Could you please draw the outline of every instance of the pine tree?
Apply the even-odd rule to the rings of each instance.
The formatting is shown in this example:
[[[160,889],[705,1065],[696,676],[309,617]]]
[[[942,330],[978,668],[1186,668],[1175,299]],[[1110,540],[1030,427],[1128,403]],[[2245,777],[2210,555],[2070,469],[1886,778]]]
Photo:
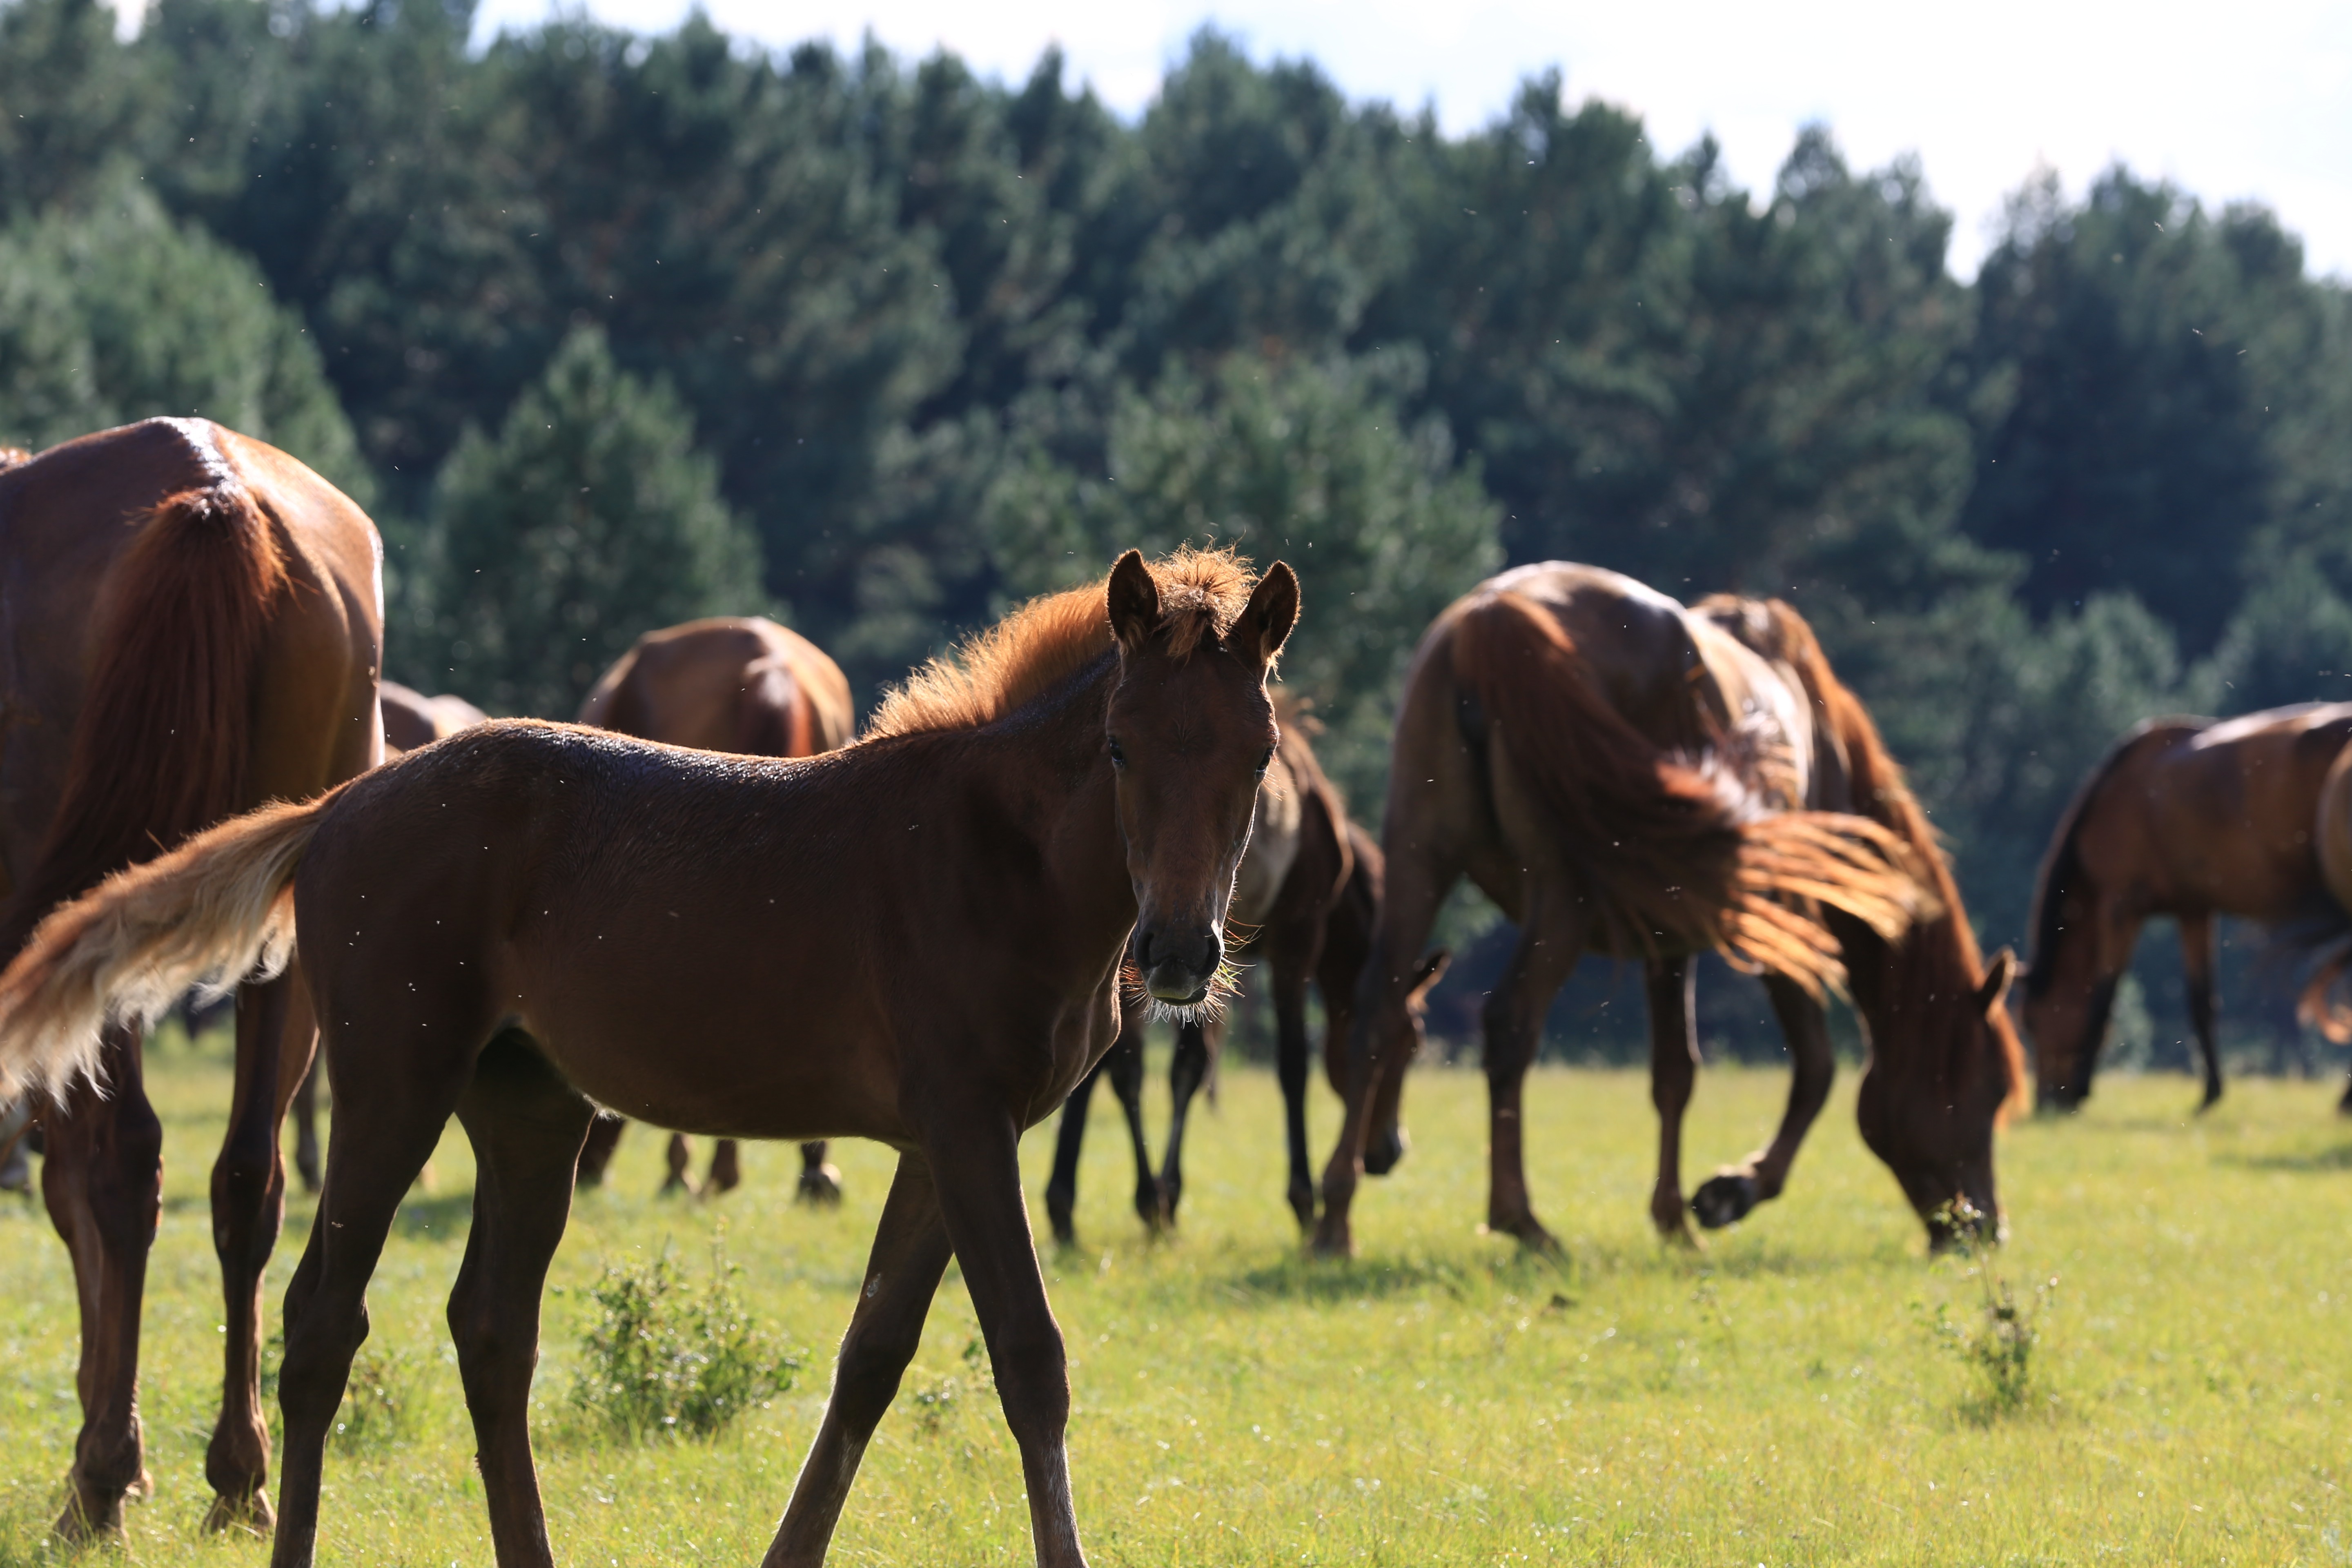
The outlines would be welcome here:
[[[494,440],[469,430],[438,478],[422,560],[405,585],[393,653],[394,669],[431,689],[455,689],[496,710],[568,718],[602,669],[644,632],[698,616],[761,608],[760,560],[754,537],[719,497],[717,461],[695,448],[692,419],[665,383],[646,384],[618,370],[601,330],[586,326],[565,339],[540,381],[517,401]]]

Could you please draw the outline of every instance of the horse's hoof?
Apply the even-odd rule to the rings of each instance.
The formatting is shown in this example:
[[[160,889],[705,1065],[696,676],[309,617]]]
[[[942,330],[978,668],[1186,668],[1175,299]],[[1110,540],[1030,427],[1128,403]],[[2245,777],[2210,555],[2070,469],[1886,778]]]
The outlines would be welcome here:
[[[1312,1232],[1316,1222],[1316,1193],[1311,1183],[1293,1184],[1286,1197],[1303,1232]]]
[[[1402,1127],[1399,1127],[1368,1140],[1363,1160],[1363,1171],[1369,1175],[1384,1176],[1391,1173],[1409,1151],[1410,1142]]]
[[[1335,1222],[1328,1211],[1315,1231],[1312,1242],[1312,1251],[1318,1257],[1326,1258],[1347,1259],[1354,1257],[1351,1228],[1344,1219]]]
[[[69,1480],[67,1504],[52,1527],[52,1534],[60,1542],[75,1547],[104,1540],[121,1538],[124,1532],[123,1507],[126,1498],[121,1494],[109,1499],[94,1496],[84,1489],[79,1481]]]
[[[796,1201],[814,1206],[831,1207],[839,1205],[843,1198],[842,1176],[837,1167],[829,1163],[812,1168],[804,1169],[800,1176],[796,1192]]]
[[[1743,1173],[1726,1171],[1704,1183],[1691,1199],[1690,1208],[1703,1228],[1720,1229],[1748,1215],[1760,1200],[1755,1178]]]
[[[207,1534],[235,1531],[267,1539],[274,1530],[275,1515],[266,1491],[258,1488],[243,1497],[216,1496],[203,1521],[203,1529]]]

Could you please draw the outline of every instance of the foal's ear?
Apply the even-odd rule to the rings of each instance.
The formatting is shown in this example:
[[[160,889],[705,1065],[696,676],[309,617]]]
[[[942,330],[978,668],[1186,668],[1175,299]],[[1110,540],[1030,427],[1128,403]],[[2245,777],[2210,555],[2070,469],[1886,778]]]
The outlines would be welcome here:
[[[2019,969],[2013,951],[2005,945],[1995,954],[1975,993],[1973,1000],[1979,1010],[1988,1017],[2001,1005],[2006,994]]]
[[[1116,637],[1124,651],[1131,654],[1139,653],[1160,626],[1160,602],[1156,584],[1139,550],[1129,550],[1114,565],[1108,583],[1108,615]]]
[[[1261,666],[1269,668],[1296,624],[1301,604],[1297,578],[1286,563],[1276,561],[1258,583],[1245,608],[1236,619],[1227,640],[1235,650],[1255,658]]]

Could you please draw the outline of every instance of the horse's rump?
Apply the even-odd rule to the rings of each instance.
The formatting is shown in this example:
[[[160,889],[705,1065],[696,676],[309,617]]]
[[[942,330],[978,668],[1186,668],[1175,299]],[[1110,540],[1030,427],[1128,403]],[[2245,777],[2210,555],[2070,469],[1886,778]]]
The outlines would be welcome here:
[[[1631,953],[1710,949],[1787,975],[1815,994],[1845,984],[1839,943],[1809,905],[1815,900],[1844,910],[1891,937],[1912,922],[1921,901],[1904,846],[1882,826],[1862,818],[1820,812],[1759,813],[1748,784],[1713,751],[1695,758],[1669,753],[1636,730],[1598,689],[1568,633],[1538,605],[1507,591],[1490,594],[1459,616],[1453,629],[1453,665],[1522,782],[1538,795],[1559,824],[1561,845],[1616,950]]]

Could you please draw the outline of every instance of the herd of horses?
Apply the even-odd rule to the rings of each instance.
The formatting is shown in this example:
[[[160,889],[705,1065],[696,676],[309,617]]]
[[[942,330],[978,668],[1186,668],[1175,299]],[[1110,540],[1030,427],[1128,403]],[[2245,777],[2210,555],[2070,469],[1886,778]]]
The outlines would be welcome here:
[[[58,1531],[74,1539],[113,1532],[144,1478],[136,1373],[142,1286],[160,1203],[161,1128],[142,1088],[142,1032],[191,994],[236,994],[236,1090],[211,1191],[226,1307],[224,1400],[206,1458],[211,1526],[275,1531],[274,1563],[312,1561],[325,1441],[367,1323],[363,1294],[399,1205],[454,1113],[476,1150],[475,1215],[448,1310],[499,1563],[551,1563],[526,1421],[543,1285],[578,1184],[600,1180],[625,1116],[672,1131],[671,1181],[692,1187],[684,1133],[720,1138],[704,1191],[736,1183],[735,1138],[801,1141],[803,1197],[838,1197],[823,1139],[868,1137],[900,1154],[821,1422],[767,1560],[818,1563],[951,1257],[978,1310],[1044,1564],[1082,1563],[1064,1437],[1071,1394],[1018,1173],[1021,1133],[1062,1109],[1047,1215],[1067,1240],[1088,1095],[1105,1074],[1129,1116],[1143,1222],[1174,1219],[1185,1111],[1212,1068],[1237,954],[1260,960],[1274,1004],[1292,1209],[1319,1251],[1349,1253],[1354,1192],[1402,1156],[1402,1091],[1444,953],[1429,947],[1439,910],[1465,877],[1517,923],[1518,944],[1484,1013],[1491,1123],[1487,1226],[1547,1247],[1526,1184],[1522,1089],[1552,995],[1588,952],[1643,966],[1661,1140],[1650,1217],[1670,1241],[1735,1221],[1781,1192],[1834,1070],[1824,1001],[1848,996],[1868,1036],[1858,1121],[1937,1247],[2000,1220],[1994,1132],[2030,1093],[2005,951],[1986,961],[1937,839],[1871,719],[1789,605],[1719,595],[1688,607],[1609,571],[1549,563],[1491,578],[1444,611],[1420,642],[1401,698],[1381,831],[1359,826],[1314,757],[1312,719],[1268,681],[1303,613],[1297,576],[1213,551],[1121,558],[1100,583],[1036,600],[907,679],[857,731],[846,680],[819,648],[764,620],[705,621],[646,636],[597,684],[575,724],[499,720],[382,681],[381,545],[360,509],[290,457],[203,420],[154,420],[0,460],[0,1144],[35,1123],[45,1200],[76,1269],[83,1417]],[[2118,745],[2070,806],[2045,866],[2021,1006],[2046,1105],[2081,1100],[2117,981],[2148,915],[2179,921],[2212,1098],[2211,917],[2242,915],[2298,934],[2316,954],[2305,1007],[2333,1033],[2352,1033],[2329,994],[2352,955],[2352,706],[2146,726]],[[1787,1112],[1769,1144],[1684,1194],[1680,1128],[1696,1069],[1692,959],[1711,951],[1761,976],[1794,1063]],[[315,1221],[285,1300],[282,1469],[273,1509],[260,1397],[261,1280],[283,1214],[282,1121],[307,1104],[315,1060],[340,1103]],[[1142,1027],[1155,1013],[1176,1020],[1175,1125],[1156,1170],[1139,1121]],[[1319,991],[1342,1131],[1318,1181],[1307,1142],[1310,985]]]

